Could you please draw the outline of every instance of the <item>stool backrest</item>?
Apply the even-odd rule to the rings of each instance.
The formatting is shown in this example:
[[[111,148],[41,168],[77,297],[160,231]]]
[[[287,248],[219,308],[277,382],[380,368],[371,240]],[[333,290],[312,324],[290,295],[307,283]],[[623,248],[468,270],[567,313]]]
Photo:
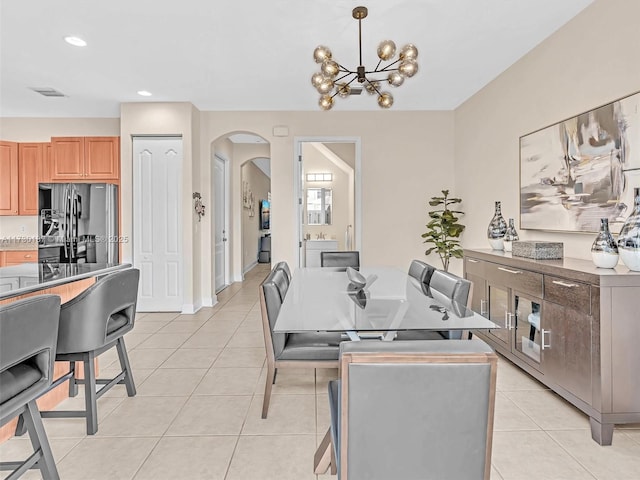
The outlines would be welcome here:
[[[132,329],[134,325],[139,281],[139,269],[132,268],[111,273],[102,277],[93,285],[76,297],[62,305],[60,315],[60,328],[58,336],[58,353],[75,353],[96,350],[121,336]],[[127,321],[120,322],[124,325],[114,332],[108,332],[109,321],[115,316]]]
[[[0,406],[0,419],[8,418],[12,412],[41,395],[52,382],[58,332],[60,305],[60,297],[56,295],[38,295],[6,304],[0,305],[0,389],[5,395],[11,387],[3,383],[19,381],[21,363],[36,368],[40,373],[40,379],[25,388],[20,388],[18,394],[4,399]]]

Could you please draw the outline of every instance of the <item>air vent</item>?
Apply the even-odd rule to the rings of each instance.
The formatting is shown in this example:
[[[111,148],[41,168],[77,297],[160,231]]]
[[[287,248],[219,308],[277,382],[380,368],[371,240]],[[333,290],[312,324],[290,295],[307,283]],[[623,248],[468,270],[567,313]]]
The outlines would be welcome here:
[[[361,95],[363,88],[359,87],[351,87],[350,95]]]
[[[31,87],[29,88],[35,92],[47,97],[65,97],[66,95],[52,88],[46,87]]]

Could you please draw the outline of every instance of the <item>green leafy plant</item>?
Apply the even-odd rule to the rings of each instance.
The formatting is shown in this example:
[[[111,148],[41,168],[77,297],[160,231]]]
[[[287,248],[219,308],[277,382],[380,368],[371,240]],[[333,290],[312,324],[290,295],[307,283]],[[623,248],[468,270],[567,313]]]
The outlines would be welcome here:
[[[449,197],[449,190],[442,190],[443,196],[439,196],[431,197],[429,204],[432,207],[442,206],[440,209],[432,210],[428,212],[430,220],[426,226],[429,230],[421,236],[425,243],[434,244],[425,251],[425,256],[434,252],[438,253],[442,262],[444,271],[448,271],[450,258],[463,258],[463,250],[458,239],[466,227],[459,223],[459,216],[465,213],[457,210],[451,210],[449,206],[461,203],[462,199]]]

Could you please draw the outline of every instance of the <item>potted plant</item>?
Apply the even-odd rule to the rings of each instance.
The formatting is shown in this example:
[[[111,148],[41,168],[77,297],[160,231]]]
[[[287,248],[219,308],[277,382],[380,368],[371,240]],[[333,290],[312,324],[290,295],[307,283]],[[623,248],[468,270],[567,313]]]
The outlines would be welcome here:
[[[449,209],[451,205],[461,203],[462,199],[449,197],[449,190],[442,190],[443,196],[439,196],[431,197],[429,204],[432,207],[442,207],[428,212],[430,220],[426,226],[429,230],[421,236],[425,239],[424,243],[434,244],[426,250],[425,255],[428,255],[435,251],[439,255],[443,265],[443,270],[448,271],[450,258],[463,258],[463,250],[458,239],[466,227],[459,223],[459,215],[463,215],[465,212]]]

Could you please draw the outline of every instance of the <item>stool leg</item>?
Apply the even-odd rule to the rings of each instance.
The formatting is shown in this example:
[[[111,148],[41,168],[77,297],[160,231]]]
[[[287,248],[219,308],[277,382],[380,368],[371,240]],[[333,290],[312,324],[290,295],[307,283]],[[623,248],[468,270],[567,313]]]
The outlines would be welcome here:
[[[42,458],[37,463],[42,475],[43,479],[50,480],[59,480],[59,476],[48,440],[35,399],[28,403],[25,411],[23,414],[25,424],[27,428],[34,452],[41,451]]]
[[[84,358],[84,374],[85,396],[85,403],[86,409],[85,413],[87,424],[87,434],[92,435],[96,433],[98,429],[97,410],[96,378],[95,369],[95,354],[92,352],[88,352]]]
[[[69,380],[69,394],[68,392],[69,397],[73,397],[77,396],[78,392],[78,385],[76,381],[75,371],[75,367],[76,365],[75,361],[70,361],[69,363],[70,367],[70,371],[72,374],[71,378]]]
[[[26,433],[26,429],[25,422],[23,414],[19,415],[18,420],[14,434],[16,435],[14,436],[22,436]]]
[[[136,389],[129,360],[128,357],[124,341],[124,337],[122,337],[117,340],[116,346],[122,370],[126,373],[124,379],[127,391],[128,396],[132,397],[136,395]]]

